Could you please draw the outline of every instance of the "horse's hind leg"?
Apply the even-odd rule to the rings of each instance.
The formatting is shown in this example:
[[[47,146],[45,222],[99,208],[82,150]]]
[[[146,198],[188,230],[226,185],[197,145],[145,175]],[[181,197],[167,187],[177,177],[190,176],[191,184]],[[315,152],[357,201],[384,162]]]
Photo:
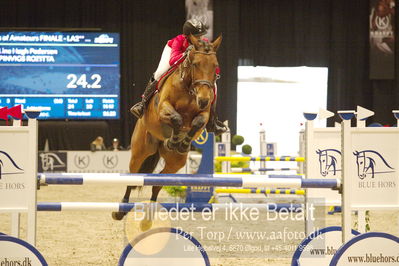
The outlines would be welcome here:
[[[162,188],[162,186],[153,186],[152,189],[152,194],[150,200],[150,201],[155,202],[157,201],[157,198],[159,193]]]
[[[187,157],[187,153],[183,154],[178,153],[174,151],[171,151],[166,148],[162,145],[160,145],[160,154],[163,158],[165,161],[165,166],[161,173],[162,174],[176,173],[179,170],[186,164]],[[159,193],[162,188],[162,186],[153,186],[151,199],[152,201],[156,201]]]

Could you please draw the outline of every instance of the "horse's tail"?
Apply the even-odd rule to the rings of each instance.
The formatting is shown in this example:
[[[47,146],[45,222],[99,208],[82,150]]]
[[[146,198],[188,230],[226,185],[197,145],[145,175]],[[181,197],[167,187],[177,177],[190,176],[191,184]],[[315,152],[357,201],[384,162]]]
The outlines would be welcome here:
[[[160,155],[158,151],[157,152],[152,155],[151,155],[145,159],[138,172],[141,173],[153,173],[159,161],[160,157]]]

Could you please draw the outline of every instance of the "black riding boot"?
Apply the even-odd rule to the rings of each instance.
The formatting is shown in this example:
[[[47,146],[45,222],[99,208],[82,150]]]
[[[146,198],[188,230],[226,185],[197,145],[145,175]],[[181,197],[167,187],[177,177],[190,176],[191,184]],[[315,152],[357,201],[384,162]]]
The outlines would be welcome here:
[[[152,76],[150,80],[148,83],[142,96],[142,98],[141,102],[136,103],[132,108],[131,106],[130,112],[139,119],[140,118],[143,116],[146,105],[149,100],[154,93],[156,89],[156,86],[157,82]]]
[[[211,107],[209,120],[206,126],[207,131],[210,132],[214,132],[215,135],[218,136],[226,132],[227,131],[227,127],[222,122],[218,120],[216,112],[216,103],[211,106]]]

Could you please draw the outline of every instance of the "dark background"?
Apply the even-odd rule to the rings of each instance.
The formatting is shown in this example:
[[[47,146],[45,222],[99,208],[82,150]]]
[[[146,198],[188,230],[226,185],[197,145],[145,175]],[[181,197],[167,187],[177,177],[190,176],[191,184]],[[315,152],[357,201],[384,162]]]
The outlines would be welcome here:
[[[395,78],[391,80],[369,80],[369,0],[282,0],[278,1],[260,0],[217,0],[213,2],[214,20],[214,36],[223,33],[223,42],[218,54],[222,77],[218,83],[218,112],[221,120],[228,120],[234,134],[236,130],[237,66],[241,65],[266,66],[308,66],[329,68],[328,87],[328,109],[334,112],[346,109],[355,109],[357,105],[373,110],[377,114],[370,120],[384,124],[395,124],[391,110],[399,108],[398,71],[395,67]],[[49,139],[50,149],[88,149],[91,141],[98,135],[103,135],[108,145],[113,137],[120,138],[124,146],[129,145],[131,133],[136,120],[127,111],[139,98],[152,72],[156,69],[163,47],[167,40],[180,33],[186,16],[184,0],[115,0],[0,0],[0,27],[4,30],[14,29],[55,28],[66,30],[72,28],[86,30],[90,28],[104,31],[121,33],[121,119],[112,121],[41,121],[39,131],[39,149],[43,148],[45,138]],[[396,50],[396,60],[399,54]]]

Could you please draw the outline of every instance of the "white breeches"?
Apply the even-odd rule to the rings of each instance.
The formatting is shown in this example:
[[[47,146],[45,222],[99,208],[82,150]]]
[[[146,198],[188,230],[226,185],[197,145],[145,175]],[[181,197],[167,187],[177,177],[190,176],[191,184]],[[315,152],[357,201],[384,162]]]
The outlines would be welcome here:
[[[163,50],[163,52],[158,66],[156,71],[154,73],[154,79],[157,80],[168,70],[170,66],[169,63],[170,58],[172,49],[166,44]]]

